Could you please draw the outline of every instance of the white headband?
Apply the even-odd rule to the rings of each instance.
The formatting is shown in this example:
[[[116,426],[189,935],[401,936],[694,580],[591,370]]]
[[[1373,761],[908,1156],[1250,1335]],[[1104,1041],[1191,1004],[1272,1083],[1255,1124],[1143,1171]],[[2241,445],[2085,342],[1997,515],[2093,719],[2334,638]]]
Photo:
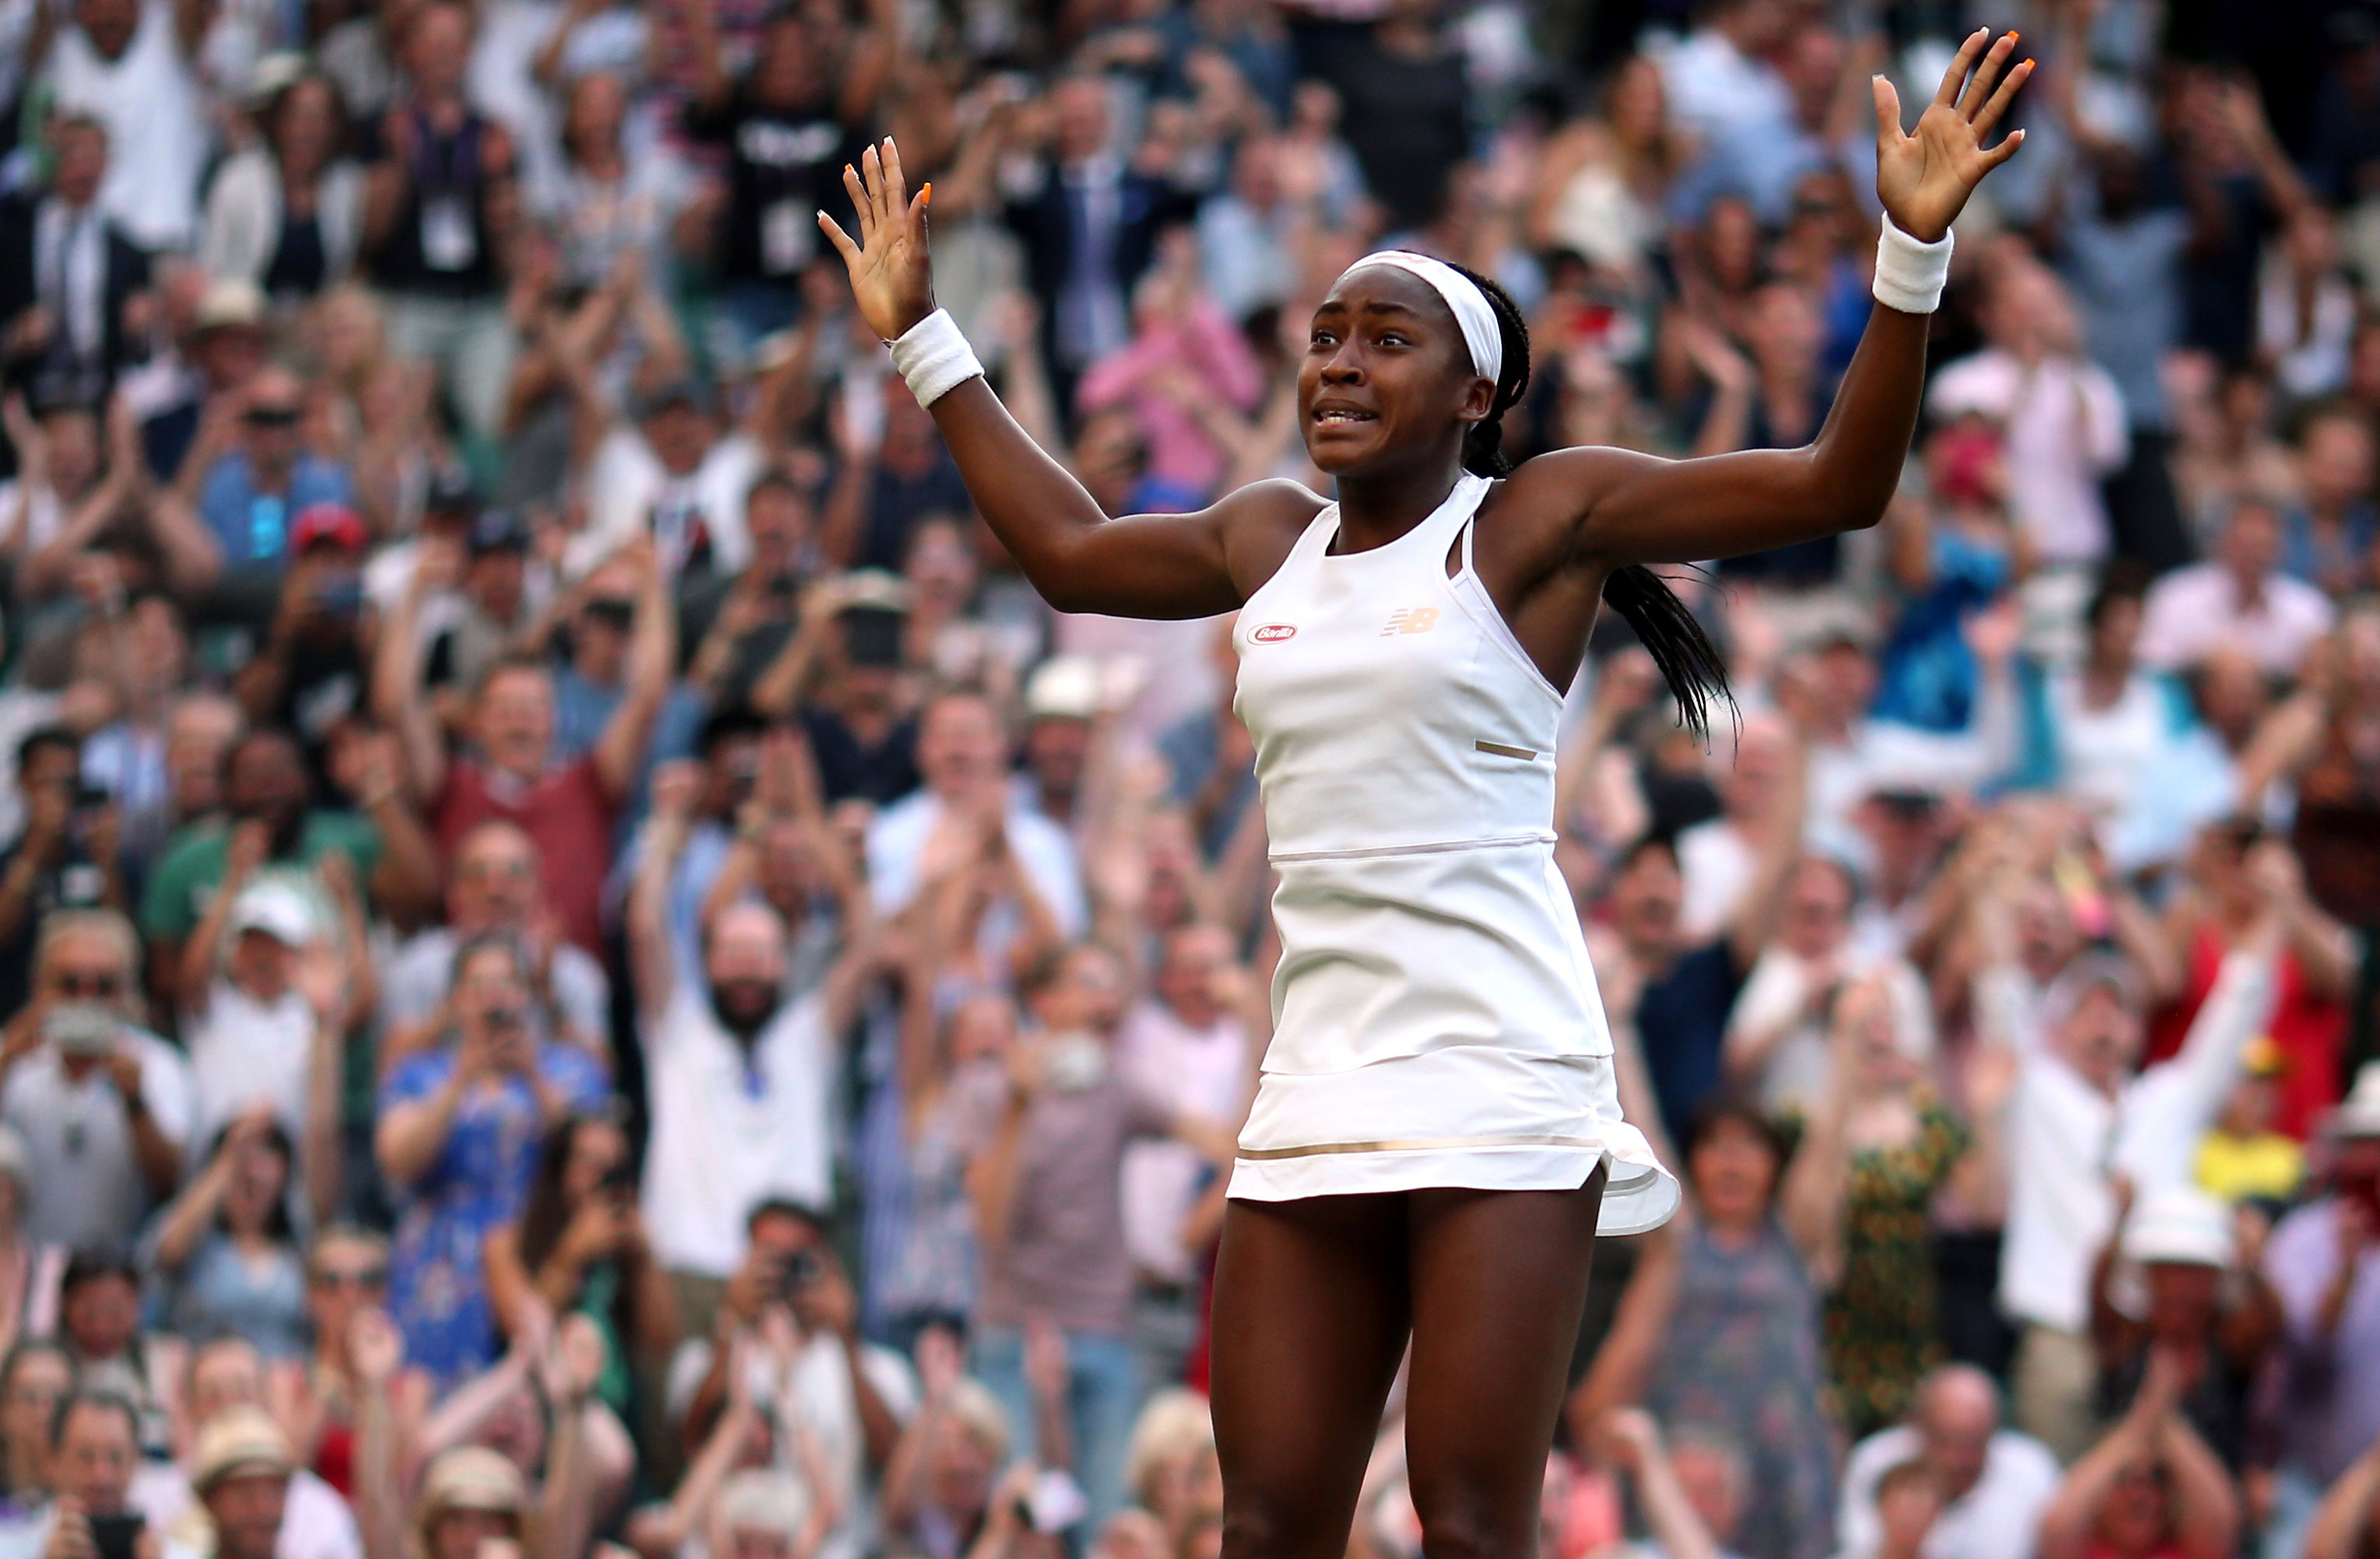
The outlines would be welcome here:
[[[1366,265],[1385,265],[1404,271],[1428,284],[1446,302],[1458,323],[1467,345],[1475,372],[1500,383],[1502,363],[1501,331],[1495,312],[1483,290],[1468,278],[1443,261],[1408,250],[1378,250],[1356,261],[1340,279]]]

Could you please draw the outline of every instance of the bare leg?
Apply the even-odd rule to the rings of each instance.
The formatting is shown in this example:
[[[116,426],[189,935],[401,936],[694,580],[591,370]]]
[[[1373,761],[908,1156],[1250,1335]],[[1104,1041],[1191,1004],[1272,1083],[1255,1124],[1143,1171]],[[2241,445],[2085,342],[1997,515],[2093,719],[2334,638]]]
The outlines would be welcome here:
[[[1405,1197],[1384,1195],[1329,1197],[1289,1202],[1232,1202],[1226,1211],[1214,1291],[1212,1403],[1224,1489],[1223,1559],[1342,1559],[1360,1485],[1409,1329]]]
[[[1530,1559],[1536,1552],[1545,1466],[1582,1317],[1605,1175],[1601,1168],[1582,1189],[1570,1192],[1427,1190],[1412,1193],[1408,1218],[1414,1335],[1406,1427],[1410,1482],[1427,1559]]]

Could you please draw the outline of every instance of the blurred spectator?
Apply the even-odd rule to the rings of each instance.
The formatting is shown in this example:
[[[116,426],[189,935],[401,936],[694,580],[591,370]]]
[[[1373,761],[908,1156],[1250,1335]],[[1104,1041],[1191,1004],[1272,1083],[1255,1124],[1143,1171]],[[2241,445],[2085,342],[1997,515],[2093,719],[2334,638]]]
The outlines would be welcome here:
[[[973,1347],[977,1371],[1017,1423],[1040,1437],[1028,1383],[1034,1365],[1031,1323],[1056,1328],[1042,1350],[1055,1354],[1048,1368],[1063,1371],[1067,1440],[1096,1521],[1114,1511],[1123,1492],[1124,1434],[1141,1390],[1130,1337],[1131,1265],[1124,1237],[1121,1173],[1123,1152],[1134,1139],[1176,1135],[1219,1165],[1231,1157],[1233,1136],[1145,1094],[1117,1067],[1112,1048],[1123,995],[1116,961],[1097,946],[1078,946],[1044,959],[1022,985],[1036,1031],[1012,1049],[1005,1075],[976,1074],[965,1105],[971,1160],[967,1173],[986,1262]],[[1046,1461],[1057,1454],[1045,1445],[1036,1453]]]
[[[36,1240],[79,1249],[99,1242],[130,1240],[151,1209],[169,1199],[180,1179],[193,1106],[188,1065],[172,1046],[136,1025],[141,1005],[136,961],[139,939],[122,915],[100,909],[54,912],[42,924],[35,952],[32,997],[0,1032],[0,1118],[18,1132],[28,1148],[30,1195],[24,1215],[26,1232]]]
[[[1939,1506],[1919,1551],[1924,1559],[2031,1559],[2041,1515],[2058,1488],[2060,1468],[2046,1449],[2027,1436],[2002,1427],[1998,1386],[1982,1370],[1951,1364],[1928,1372],[1912,1399],[1908,1421],[1876,1432],[1853,1446],[1846,1464],[1839,1514],[1844,1559],[1870,1559],[1890,1547],[1883,1484],[1895,1469],[1913,1464],[1925,1471]]]
[[[2141,656],[2147,664],[2167,669],[2189,668],[2217,646],[2236,645],[2248,650],[2267,672],[2293,671],[2312,644],[2330,629],[2335,616],[2333,606],[2318,590],[2279,571],[2283,537],[2281,516],[2269,505],[2249,501],[2234,507],[2217,540],[2213,560],[2177,570],[2158,581],[2148,596],[2141,629]]]
[[[1835,1457],[1821,1397],[1820,1292],[1777,1218],[1776,1199],[1786,1159],[1782,1141],[1766,1116],[1747,1102],[1722,1094],[1699,1107],[1681,1144],[1695,1216],[1683,1229],[1658,1234],[1641,1253],[1610,1335],[1571,1408],[1573,1420],[1639,1400],[1674,1432],[1714,1434],[1738,1449],[1748,1468],[1741,1524],[1729,1547],[1751,1559],[1787,1559],[1832,1552]]]
[[[2035,260],[2010,255],[1987,276],[1988,300],[1984,318],[1988,344],[1984,351],[1945,366],[1928,389],[1927,406],[1937,418],[1978,414],[2004,430],[2009,473],[2009,506],[2018,530],[2044,565],[2090,565],[2108,554],[2112,538],[2099,482],[2127,460],[2129,441],[2122,399],[2107,372],[2083,357],[2072,305],[2056,277]]]
[[[2263,1271],[2280,1301],[2284,1398],[2275,1506],[2265,1541],[2275,1554],[2294,1551],[2325,1488],[2341,1476],[2380,1434],[2380,1385],[2368,1377],[2380,1355],[2380,1065],[2367,1062],[2328,1124],[2331,1157],[2328,1191],[2281,1220],[2265,1247]]]
[[[212,140],[206,124],[207,106],[194,64],[205,18],[197,9],[163,0],[79,0],[58,30],[48,65],[53,102],[67,115],[86,115],[105,139],[108,172],[99,198],[109,214],[141,248],[173,250],[185,247],[192,235],[200,168]]]
[[[2010,1078],[2005,1057],[1979,1052],[1997,1062],[1990,1077],[1972,1076],[1963,1091],[1975,1122],[1972,1135],[1935,1094],[1930,1077],[1934,1057],[1908,1035],[1888,971],[1848,979],[1830,998],[1828,1078],[1807,1102],[1806,1126],[1779,1194],[1781,1217],[1827,1296],[1823,1322],[1837,1414],[1854,1434],[1875,1433],[1900,1419],[1938,1349],[1935,1272],[1921,1229],[1925,1210],[1956,1173],[1968,1182],[1960,1199],[1972,1203],[1985,1197],[2004,1172],[1999,1133]]]
[[[2084,1456],[2072,1465],[2042,1518],[2038,1549],[2041,1559],[2070,1559],[2097,1552],[2131,1559],[2176,1553],[2185,1559],[2217,1559],[2231,1553],[2240,1530],[2240,1502],[2223,1468],[2177,1409],[2182,1385],[2180,1366],[2161,1349],[2151,1354],[2148,1374],[2129,1412]]]
[[[435,1047],[399,1064],[381,1084],[373,1145],[377,1164],[402,1205],[391,1268],[390,1308],[405,1329],[407,1357],[449,1384],[493,1360],[495,1338],[484,1273],[483,1242],[493,1229],[517,1217],[534,1177],[537,1154],[546,1130],[568,1114],[598,1106],[606,1091],[601,1070],[582,1052],[554,1042],[539,1043],[528,1023],[528,968],[519,945],[499,932],[480,934],[457,949],[447,1003],[452,1026]]]
[[[283,303],[311,298],[345,279],[353,268],[359,243],[365,180],[361,167],[346,156],[346,108],[333,79],[307,73],[278,88],[263,110],[264,143],[236,154],[217,172],[209,189],[198,247],[199,261],[210,277],[245,280]]]
[[[2191,1185],[2167,1185],[2145,1193],[2128,1210],[2112,1243],[2100,1254],[2093,1274],[2093,1334],[2100,1362],[2100,1416],[2109,1421],[2120,1417],[2155,1356],[2163,1354],[2182,1376],[2178,1408],[2201,1439],[2230,1468],[2246,1460],[2249,1396],[2282,1324],[2278,1305],[2256,1268],[2265,1229],[2258,1214],[2240,1214]]]
[[[50,127],[51,171],[48,189],[14,192],[0,202],[9,237],[0,254],[0,357],[10,383],[30,388],[43,400],[90,405],[102,402],[118,372],[134,358],[151,278],[148,256],[107,201],[109,133],[96,118],[67,115]],[[85,0],[85,10],[110,13],[131,0]]]
[[[468,8],[437,0],[410,9],[399,38],[405,86],[369,137],[360,247],[370,275],[385,293],[389,337],[398,351],[433,365],[467,430],[483,437],[493,435],[515,344],[502,301],[505,254],[517,217],[516,151],[510,133],[472,108],[464,94],[464,75],[474,23]]]
[[[170,1287],[166,1312],[176,1334],[194,1338],[235,1334],[272,1359],[299,1359],[308,1351],[305,1274],[291,1208],[296,1200],[295,1154],[289,1135],[266,1109],[255,1109],[216,1131],[208,1163],[163,1215],[150,1254],[159,1275]]]

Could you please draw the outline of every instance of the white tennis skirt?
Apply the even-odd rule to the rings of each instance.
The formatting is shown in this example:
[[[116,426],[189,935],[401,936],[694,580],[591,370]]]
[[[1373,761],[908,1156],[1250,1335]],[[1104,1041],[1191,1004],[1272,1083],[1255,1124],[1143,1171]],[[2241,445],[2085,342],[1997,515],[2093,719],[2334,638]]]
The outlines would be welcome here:
[[[1573,1190],[1608,1167],[1598,1228],[1609,1235],[1641,1232],[1666,1223],[1680,1202],[1678,1183],[1620,1111],[1609,1033],[1572,902],[1545,839],[1274,857],[1281,879],[1272,904],[1283,950],[1272,988],[1275,1028],[1228,1192],[1236,1199],[1272,1201],[1442,1188],[1524,1190]]]

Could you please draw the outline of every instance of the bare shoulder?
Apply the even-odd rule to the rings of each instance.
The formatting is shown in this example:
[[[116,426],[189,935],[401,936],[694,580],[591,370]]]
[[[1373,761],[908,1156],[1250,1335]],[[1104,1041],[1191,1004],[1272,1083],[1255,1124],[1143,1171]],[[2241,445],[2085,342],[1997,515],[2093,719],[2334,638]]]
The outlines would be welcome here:
[[[1302,483],[1287,478],[1271,478],[1247,485],[1222,497],[1208,512],[1219,527],[1230,572],[1244,600],[1276,573],[1298,538],[1330,502]]]
[[[1585,521],[1602,500],[1648,467],[1667,464],[1658,457],[1612,446],[1582,446],[1542,453],[1525,460],[1503,481],[1491,502],[1498,515],[1498,530],[1528,557],[1524,570],[1582,562]]]

